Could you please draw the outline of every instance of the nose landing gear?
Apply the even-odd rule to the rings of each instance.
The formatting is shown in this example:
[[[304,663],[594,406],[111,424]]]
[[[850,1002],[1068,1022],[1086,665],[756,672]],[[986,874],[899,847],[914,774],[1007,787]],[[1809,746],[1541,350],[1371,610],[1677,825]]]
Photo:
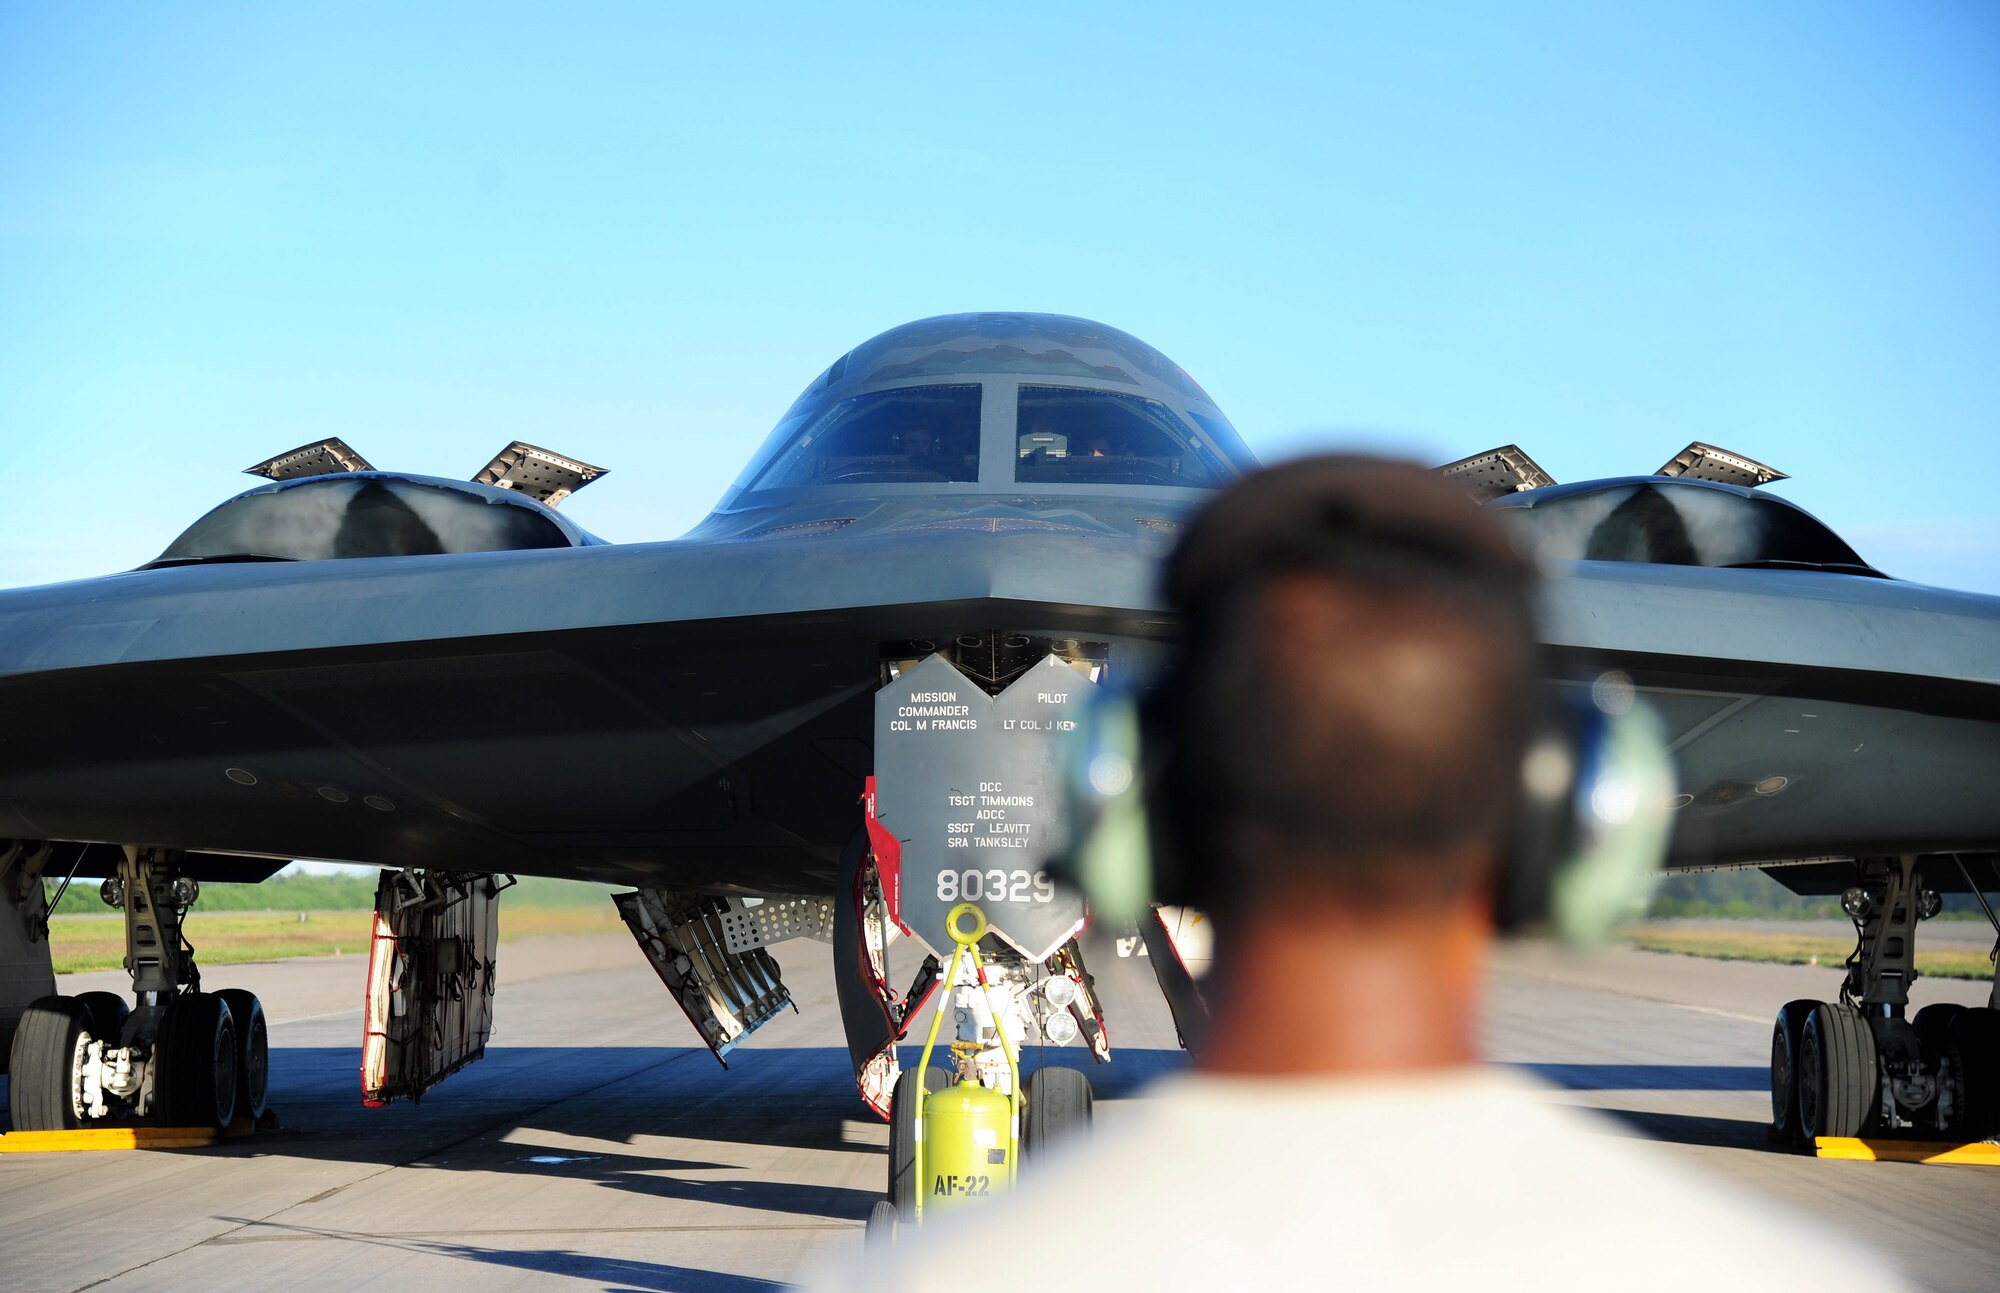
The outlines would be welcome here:
[[[901,1226],[918,1224],[928,1212],[954,1210],[1004,1192],[1015,1181],[1022,1158],[1039,1163],[1055,1145],[1088,1129],[1093,1101],[1089,1078],[1073,1068],[1042,1068],[1022,1081],[1017,1060],[1023,1013],[1007,967],[987,963],[978,946],[988,927],[980,907],[965,902],[952,909],[945,926],[956,947],[943,981],[952,990],[939,1004],[918,1065],[898,1075],[891,1101],[887,1197],[872,1208],[866,1231],[869,1243],[892,1243]],[[950,1043],[955,1069],[934,1068],[930,1063],[946,1011],[956,1018],[958,1039]]]

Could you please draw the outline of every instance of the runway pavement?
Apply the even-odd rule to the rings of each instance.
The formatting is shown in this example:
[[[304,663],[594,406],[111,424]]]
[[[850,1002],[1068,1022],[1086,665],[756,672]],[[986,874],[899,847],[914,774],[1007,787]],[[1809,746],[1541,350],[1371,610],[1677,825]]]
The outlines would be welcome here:
[[[273,1098],[283,1131],[205,1151],[0,1156],[0,1250],[9,1289],[241,1287],[758,1290],[775,1287],[858,1245],[861,1220],[883,1185],[886,1131],[853,1096],[824,947],[802,942],[776,948],[802,1012],[773,1022],[720,1069],[627,940],[599,937],[504,944],[496,1032],[487,1060],[446,1082],[420,1107],[362,1110],[357,1083],[361,957],[215,968],[205,986],[255,988],[272,1016]],[[1784,999],[1832,995],[1834,971],[1705,961],[1622,949],[1583,961],[1526,944],[1502,950],[1493,974],[1487,1047],[1496,1060],[1525,1066],[1551,1084],[1551,1099],[1608,1111],[1604,1134],[1655,1136],[1666,1154],[1877,1243],[1920,1283],[1943,1291],[2000,1287],[2000,1170],[1816,1161],[1776,1152],[1764,1140],[1769,1017]],[[1106,1121],[1181,1058],[1145,961],[1120,962],[1105,950],[1096,959],[1119,1059],[1093,1075]],[[1984,1002],[1985,984],[1923,981],[1917,999]],[[64,991],[121,986],[117,975],[68,977]]]

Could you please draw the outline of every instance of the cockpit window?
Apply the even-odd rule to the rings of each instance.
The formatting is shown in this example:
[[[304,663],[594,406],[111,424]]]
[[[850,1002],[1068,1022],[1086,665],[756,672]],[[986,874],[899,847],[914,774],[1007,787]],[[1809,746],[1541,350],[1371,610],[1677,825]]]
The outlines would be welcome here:
[[[755,490],[826,484],[971,482],[977,480],[981,388],[977,384],[907,387],[861,395],[809,412],[787,446],[748,486]]]
[[[1217,488],[1233,476],[1220,453],[1162,404],[1133,395],[1090,389],[1024,386],[1019,391],[1015,479],[1020,482],[1086,484],[1148,485]]]

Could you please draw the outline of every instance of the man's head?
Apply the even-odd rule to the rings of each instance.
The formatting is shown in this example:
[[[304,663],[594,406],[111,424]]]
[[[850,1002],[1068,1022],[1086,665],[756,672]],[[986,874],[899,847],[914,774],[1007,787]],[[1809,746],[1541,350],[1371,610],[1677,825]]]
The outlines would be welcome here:
[[[1201,872],[1209,902],[1225,914],[1256,903],[1339,902],[1359,908],[1416,908],[1454,903],[1484,891],[1512,825],[1536,686],[1531,569],[1493,519],[1453,486],[1414,465],[1360,457],[1324,457],[1264,470],[1221,496],[1192,526],[1168,567],[1167,595],[1184,622],[1184,652],[1148,717],[1167,739],[1168,756],[1156,773],[1158,819],[1181,868]]]

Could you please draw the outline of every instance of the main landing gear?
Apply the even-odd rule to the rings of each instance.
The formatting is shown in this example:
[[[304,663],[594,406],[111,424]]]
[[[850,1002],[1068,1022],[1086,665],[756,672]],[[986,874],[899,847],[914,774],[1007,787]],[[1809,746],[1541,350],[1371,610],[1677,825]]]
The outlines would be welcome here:
[[[193,879],[179,873],[174,851],[127,847],[117,874],[100,889],[107,902],[125,908],[126,967],[133,980],[134,1003],[107,992],[44,996],[26,1005],[9,1054],[10,1111],[14,1131],[66,1130],[145,1119],[164,1126],[223,1130],[239,1120],[257,1121],[265,1111],[269,1074],[268,1033],[261,1004],[246,990],[203,993],[192,947],[183,936],[182,921],[200,891]]]
[[[2000,1130],[2000,968],[1986,1008],[1934,1003],[1906,1019],[1909,984],[1917,977],[1913,964],[1917,923],[1940,910],[1938,893],[1924,887],[1913,856],[1861,859],[1857,883],[1842,894],[1843,907],[1855,922],[1858,940],[1837,1002],[1792,1001],[1779,1010],[1773,1030],[1771,1060],[1772,1138],[1810,1152],[1819,1137],[1860,1137],[1905,1129],[1960,1142],[1982,1140]]]

